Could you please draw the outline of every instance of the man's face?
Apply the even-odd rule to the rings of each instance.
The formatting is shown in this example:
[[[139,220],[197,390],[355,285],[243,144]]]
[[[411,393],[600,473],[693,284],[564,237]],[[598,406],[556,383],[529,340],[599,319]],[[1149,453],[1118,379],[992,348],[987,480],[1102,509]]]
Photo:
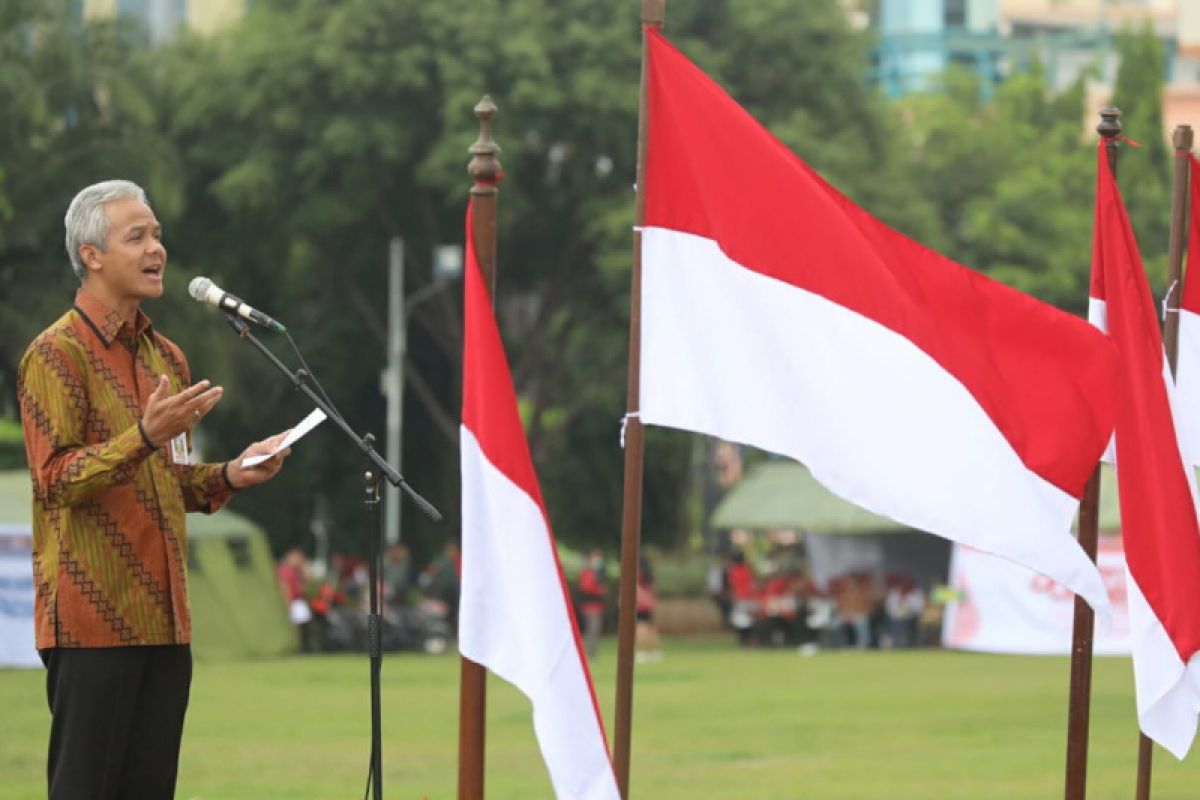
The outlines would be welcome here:
[[[134,197],[109,202],[103,206],[111,225],[104,252],[90,244],[81,247],[81,255],[88,272],[88,281],[99,281],[115,300],[139,300],[160,297],[163,291],[163,278],[167,257],[167,253],[161,241],[161,227],[148,205]]]

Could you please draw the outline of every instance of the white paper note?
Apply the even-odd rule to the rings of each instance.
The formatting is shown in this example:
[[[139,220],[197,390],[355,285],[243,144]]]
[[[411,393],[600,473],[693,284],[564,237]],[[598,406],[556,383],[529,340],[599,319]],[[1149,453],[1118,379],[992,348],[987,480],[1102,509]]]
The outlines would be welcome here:
[[[248,457],[242,460],[241,465],[244,468],[252,467],[262,463],[293,444],[326,419],[326,414],[319,409],[314,409],[309,415],[292,429],[281,443],[272,452]]]

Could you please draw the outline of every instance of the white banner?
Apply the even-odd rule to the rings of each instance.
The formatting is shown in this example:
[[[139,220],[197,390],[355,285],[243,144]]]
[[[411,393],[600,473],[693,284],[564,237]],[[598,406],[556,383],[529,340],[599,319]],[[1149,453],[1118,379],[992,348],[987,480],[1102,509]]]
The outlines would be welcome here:
[[[956,598],[947,604],[943,621],[942,643],[945,648],[986,652],[1028,654],[1070,654],[1074,613],[1074,594],[1047,578],[1006,560],[962,545],[955,545],[952,552],[949,584]],[[1103,536],[1099,542],[1097,563],[1112,606],[1112,625],[1109,630],[1098,617],[1095,625],[1094,653],[1098,655],[1121,655],[1130,653],[1128,609],[1126,599],[1125,560],[1121,538],[1117,536]]]
[[[30,533],[27,529],[19,530],[0,527],[0,667],[41,667],[42,664],[36,651],[33,620],[34,598]]]

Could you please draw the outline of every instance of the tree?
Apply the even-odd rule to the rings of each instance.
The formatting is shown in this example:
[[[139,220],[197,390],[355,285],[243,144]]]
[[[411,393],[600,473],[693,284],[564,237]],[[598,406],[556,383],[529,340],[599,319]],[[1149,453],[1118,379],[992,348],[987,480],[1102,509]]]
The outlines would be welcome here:
[[[79,24],[71,20],[69,1],[8,0],[0,8],[0,108],[5,109],[0,129],[0,264],[0,360],[0,413],[13,402],[16,368],[24,348],[34,335],[65,310],[77,284],[63,251],[62,217],[72,196],[86,184],[121,174],[149,188],[160,215],[169,218],[179,209],[179,193],[173,179],[175,164],[169,143],[154,135],[150,102],[145,88],[150,84],[146,62],[139,58],[145,38],[136,26],[110,23]]]
[[[1091,200],[1094,177],[1094,149],[1080,123],[1084,118],[1084,76],[1058,95],[1049,90],[1042,65],[1035,60],[1026,71],[1013,74],[998,90],[993,101],[983,102],[975,76],[952,68],[945,73],[938,89],[903,101],[914,160],[915,176],[922,195],[933,202],[945,236],[942,253],[1055,305],[1078,312],[1086,309],[1092,217]]]
[[[389,236],[403,236],[418,287],[430,278],[424,255],[435,241],[462,241],[466,151],[476,132],[470,109],[485,90],[502,108],[495,125],[507,174],[501,190],[499,310],[536,462],[564,541],[615,544],[622,482],[616,423],[623,413],[639,52],[636,3],[600,4],[583,0],[453,0],[433,5],[400,0],[264,0],[229,34],[206,41],[187,39],[168,56],[162,108],[165,134],[181,148],[186,169],[187,228],[171,235],[178,262],[250,297],[271,297],[348,417],[361,427],[380,430],[383,407],[376,380],[384,359],[384,253]],[[901,180],[877,180],[905,169],[889,145],[887,109],[858,78],[866,43],[849,29],[835,1],[810,2],[802,15],[784,1],[681,0],[671,6],[670,34],[765,121],[844,186],[876,200],[886,216],[928,224]],[[446,293],[414,315],[407,372],[418,400],[407,405],[405,463],[413,483],[450,515],[450,525],[433,530],[406,509],[406,537],[424,551],[453,527],[457,509],[456,431],[461,320],[456,296]],[[281,524],[283,538],[302,535],[316,499],[279,506],[280,497],[330,495],[331,513],[348,549],[360,524],[354,456],[334,444],[298,447],[298,462],[260,496],[239,499],[243,509]],[[303,410],[252,355],[222,347],[195,359],[232,389],[212,430],[221,450]],[[654,430],[649,442],[646,478],[648,540],[678,541],[687,522],[679,498],[692,456],[686,436]],[[335,288],[347,301],[336,315],[328,297]],[[703,44],[720,29],[722,48]]]
[[[71,24],[65,0],[52,6],[21,0],[4,4],[0,102],[16,111],[0,127],[0,216],[8,197],[13,219],[0,228],[0,380],[12,375],[25,343],[61,311],[74,283],[60,252],[62,212],[74,191],[87,182],[122,174],[148,186],[171,253],[165,298],[148,308],[158,325],[185,347],[195,374],[226,386],[225,398],[203,425],[202,454],[219,459],[307,414],[306,402],[214,315],[185,297],[187,280],[200,273],[283,318],[334,401],[357,429],[382,432],[385,415],[378,376],[385,362],[386,242],[394,235],[405,239],[410,292],[428,285],[433,244],[462,241],[468,182],[464,167],[478,127],[470,109],[485,91],[501,106],[494,126],[507,176],[501,188],[498,310],[535,459],[557,530],[568,544],[616,546],[622,487],[619,421],[624,411],[640,42],[636,3],[586,0],[259,0],[240,24],[211,38],[185,37],[156,49],[125,25]],[[865,84],[867,37],[849,27],[839,0],[810,0],[799,14],[794,0],[671,0],[667,35],[774,133],[847,195],[910,236],[1054,301],[1082,305],[1090,225],[1091,150],[1079,137],[1082,89],[1052,96],[1038,72],[1013,77],[992,104],[982,102],[971,80],[949,73],[945,92],[890,105]],[[410,482],[447,514],[448,522],[433,528],[406,505],[404,537],[420,560],[457,532],[461,303],[455,288],[418,306],[410,321],[404,471]],[[304,540],[314,519],[325,518],[339,550],[363,550],[360,460],[327,424],[301,443],[279,479],[234,500],[234,507],[266,525],[277,550]],[[687,508],[696,450],[689,435],[654,428],[647,433],[644,538],[665,545],[682,542],[694,521]],[[284,339],[263,335],[293,365]]]

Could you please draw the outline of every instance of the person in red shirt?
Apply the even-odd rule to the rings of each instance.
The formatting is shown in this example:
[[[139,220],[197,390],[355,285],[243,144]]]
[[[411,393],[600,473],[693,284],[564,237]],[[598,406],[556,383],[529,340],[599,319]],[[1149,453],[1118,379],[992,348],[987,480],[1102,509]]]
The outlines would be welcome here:
[[[595,549],[590,552],[586,563],[579,576],[578,589],[581,599],[580,608],[584,624],[583,637],[586,652],[589,658],[593,658],[597,652],[599,640],[602,634],[606,604],[607,587],[604,577],[604,564],[602,550]]]
[[[312,609],[305,595],[307,581],[305,556],[301,548],[291,548],[277,566],[276,575],[291,622],[296,626],[302,650],[307,653],[315,647],[312,638]]]
[[[639,663],[662,661],[661,640],[653,618],[657,607],[657,599],[653,571],[645,556],[640,556],[637,576],[635,602],[636,627],[635,632],[635,660]]]
[[[748,644],[754,639],[755,623],[760,609],[755,576],[750,566],[745,563],[745,555],[740,551],[734,551],[728,571],[728,583],[732,600],[732,609],[730,613],[730,622],[738,633],[739,643]]]

